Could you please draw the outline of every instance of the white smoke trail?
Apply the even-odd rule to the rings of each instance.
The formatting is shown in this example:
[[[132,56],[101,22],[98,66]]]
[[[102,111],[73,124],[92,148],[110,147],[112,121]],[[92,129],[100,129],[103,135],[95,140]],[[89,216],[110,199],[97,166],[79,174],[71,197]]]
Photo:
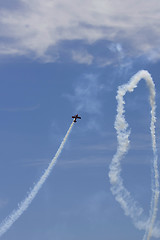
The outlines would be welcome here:
[[[115,128],[117,132],[117,136],[118,146],[117,151],[112,160],[110,167],[109,176],[111,185],[111,190],[117,201],[119,202],[125,213],[127,215],[131,217],[135,226],[139,229],[145,230],[145,234],[143,240],[149,240],[152,235],[156,237],[160,237],[160,231],[155,226],[153,230],[153,227],[157,213],[157,208],[159,196],[159,183],[158,162],[157,151],[156,147],[155,126],[156,119],[155,114],[156,105],[155,102],[155,86],[150,74],[147,71],[143,70],[133,76],[128,83],[121,86],[118,89],[117,97],[116,98],[118,103],[117,110],[117,114],[115,122]],[[148,219],[143,215],[143,210],[131,196],[130,192],[125,188],[123,184],[123,180],[121,176],[121,161],[126,153],[128,152],[129,146],[129,140],[130,132],[128,129],[128,124],[125,119],[125,115],[124,104],[125,104],[124,97],[127,92],[132,92],[136,88],[138,83],[141,79],[145,79],[146,82],[149,89],[150,94],[151,116],[151,122],[150,126],[152,142],[152,146],[154,158],[153,159],[153,170],[154,176],[152,182],[152,193],[151,204],[150,215]]]
[[[70,133],[74,123],[74,121],[73,121],[68,130],[63,140],[54,157],[46,170],[37,183],[33,188],[28,195],[18,206],[17,210],[15,210],[1,223],[0,228],[0,238],[12,225],[23,213],[29,206],[33,200],[36,196],[38,192],[50,174],[53,167],[55,165],[58,158],[61,152],[68,137]]]

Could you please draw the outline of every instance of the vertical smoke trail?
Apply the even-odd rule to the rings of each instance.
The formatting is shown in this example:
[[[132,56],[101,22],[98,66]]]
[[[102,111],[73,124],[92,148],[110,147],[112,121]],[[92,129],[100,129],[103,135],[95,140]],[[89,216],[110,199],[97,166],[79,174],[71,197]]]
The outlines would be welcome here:
[[[63,140],[54,157],[46,170],[37,183],[33,188],[25,199],[18,205],[18,209],[13,211],[1,224],[0,227],[0,238],[12,225],[23,213],[29,206],[33,200],[36,196],[41,187],[48,177],[59,156],[69,135],[73,126],[74,122],[75,121],[73,121],[68,130]]]
[[[143,240],[147,239],[148,240],[150,239],[151,235],[157,236],[158,233],[155,228],[152,233],[153,226],[156,218],[158,201],[159,197],[159,183],[158,162],[155,133],[155,121],[156,123],[155,111],[156,107],[155,102],[155,86],[150,74],[146,71],[142,70],[133,76],[127,84],[123,85],[118,88],[117,99],[118,104],[117,109],[117,114],[115,122],[115,128],[117,132],[117,136],[118,146],[117,151],[112,160],[110,167],[109,176],[111,185],[111,190],[117,201],[119,202],[125,213],[127,215],[131,217],[135,226],[139,229],[145,229],[145,234]],[[152,181],[152,193],[150,215],[148,220],[143,214],[143,210],[131,196],[130,192],[125,188],[123,184],[123,180],[120,174],[121,172],[121,161],[126,153],[128,152],[129,146],[129,140],[130,132],[128,129],[128,124],[125,119],[125,115],[124,104],[125,104],[124,97],[127,92],[132,92],[136,88],[138,83],[141,79],[145,79],[149,89],[150,94],[151,116],[151,122],[150,126],[152,142],[153,156],[154,154],[153,165],[154,178]]]

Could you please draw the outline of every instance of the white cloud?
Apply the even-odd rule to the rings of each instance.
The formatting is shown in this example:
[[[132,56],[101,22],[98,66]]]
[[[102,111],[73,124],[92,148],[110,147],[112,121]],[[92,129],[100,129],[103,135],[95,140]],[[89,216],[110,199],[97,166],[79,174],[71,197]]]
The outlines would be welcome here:
[[[13,8],[1,8],[0,13],[0,54],[4,55],[28,55],[34,57],[44,59],[46,61],[56,61],[52,47],[54,47],[60,42],[66,40],[82,40],[86,43],[91,44],[95,41],[103,39],[108,41],[121,43],[131,56],[143,54],[149,54],[151,60],[159,59],[159,55],[155,54],[157,47],[159,50],[160,40],[160,34],[159,30],[160,26],[160,4],[159,0],[125,0],[121,1],[117,0],[110,1],[110,0],[54,0],[31,0],[18,0],[17,3],[18,7]],[[89,61],[85,60],[88,65]],[[117,51],[122,50],[117,48]],[[90,62],[92,61],[90,57]]]

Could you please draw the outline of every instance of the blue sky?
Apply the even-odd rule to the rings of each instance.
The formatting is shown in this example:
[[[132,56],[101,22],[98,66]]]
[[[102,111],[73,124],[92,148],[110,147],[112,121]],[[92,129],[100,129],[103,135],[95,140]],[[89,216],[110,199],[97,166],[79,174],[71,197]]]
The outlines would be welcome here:
[[[12,212],[25,197],[51,161],[72,121],[71,116],[76,113],[80,113],[82,120],[76,123],[61,155],[51,174],[28,209],[0,239],[5,240],[36,240],[76,240],[89,239],[114,240],[143,239],[144,232],[136,229],[129,217],[125,216],[123,211],[111,192],[111,188],[108,175],[110,163],[117,148],[117,140],[114,125],[117,104],[116,97],[118,86],[128,82],[132,75],[142,69],[148,70],[152,76],[156,86],[157,117],[156,130],[158,154],[160,143],[160,103],[160,70],[160,41],[159,30],[160,18],[159,14],[160,4],[158,0],[125,0],[121,2],[117,0],[95,0],[91,1],[37,0],[1,0],[0,7],[0,115],[0,159],[1,163],[0,174],[0,217],[1,221]],[[126,119],[131,129],[131,147],[122,164],[122,176],[124,180],[124,184],[134,198],[143,208],[147,217],[149,213],[151,192],[151,162],[153,158],[149,125],[150,121],[150,108],[148,98],[148,90],[145,82],[141,81],[133,93],[127,93],[125,97],[126,103]],[[160,216],[158,211],[157,222]]]

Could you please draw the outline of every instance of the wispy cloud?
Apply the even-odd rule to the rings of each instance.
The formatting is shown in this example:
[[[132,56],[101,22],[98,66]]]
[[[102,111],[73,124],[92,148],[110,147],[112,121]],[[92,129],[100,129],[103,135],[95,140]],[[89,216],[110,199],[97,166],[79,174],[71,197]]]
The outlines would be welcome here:
[[[92,166],[95,166],[108,163],[109,165],[110,159],[107,159],[106,156],[104,157],[94,157],[82,158],[78,158],[73,160],[67,159],[64,160],[66,161],[59,161],[57,164],[57,166],[62,167],[67,167],[71,168],[76,166],[84,166],[92,164]],[[22,162],[23,166],[30,167],[46,166],[50,163],[50,159],[45,158],[43,159],[36,159],[32,160],[32,159],[24,161]]]
[[[0,106],[0,111],[11,112],[27,112],[34,111],[38,109],[39,109],[40,105],[34,105],[36,106],[24,107],[13,107],[13,108],[11,107],[7,108],[8,107],[1,108]]]
[[[107,200],[108,194],[104,191],[100,191],[98,192],[93,195],[88,200],[88,206],[87,204],[88,210],[86,211],[89,211],[92,216],[93,219],[93,216],[97,218],[97,214],[101,214],[99,213],[103,211],[107,212],[106,208],[105,210],[104,207]]]
[[[44,158],[42,159],[28,159],[23,161],[22,164],[27,167],[42,166],[44,166],[45,164],[45,166],[49,164],[50,163],[50,159]]]
[[[85,64],[89,65],[92,64],[93,60],[93,56],[86,51],[82,50],[80,51],[72,51],[72,59],[76,62],[80,63],[81,64]]]
[[[85,113],[85,117],[87,113],[87,119],[86,128],[85,130],[85,126],[83,129],[84,131],[87,129],[92,129],[99,130],[99,125],[97,119],[102,113],[102,107],[101,96],[105,87],[104,86],[100,81],[97,75],[93,74],[84,74],[76,83],[73,94],[69,94],[64,97],[66,97],[71,101],[74,107],[75,111],[76,112],[80,114]]]
[[[0,208],[1,208],[5,207],[8,203],[8,200],[6,199],[1,198],[0,201]]]
[[[89,114],[99,114],[101,111],[101,104],[99,96],[102,91],[104,87],[103,85],[99,83],[98,78],[99,77],[93,74],[86,74],[82,76],[82,78],[77,83],[74,90],[74,94],[73,95],[69,95],[67,96],[73,103],[75,105],[76,111],[81,112],[85,112]]]
[[[159,50],[160,40],[160,35],[159,31],[160,25],[160,15],[159,17],[160,7],[159,0],[154,0],[154,2],[142,0],[125,0],[121,2],[118,0],[108,1],[110,0],[99,0],[87,1],[81,0],[71,1],[57,0],[53,1],[49,0],[34,0],[30,1],[24,0],[17,0],[15,6],[10,7],[9,4],[2,4],[0,12],[0,26],[1,30],[0,35],[0,55],[26,55],[31,57],[43,59],[45,61],[54,61],[58,58],[56,57],[53,48],[63,41],[82,40],[88,44],[92,44],[96,41],[104,39],[109,42],[119,43],[123,46],[125,55],[128,56],[146,55],[150,60],[155,61],[160,58]],[[89,60],[85,60],[87,64]],[[117,48],[117,51],[122,50]]]

